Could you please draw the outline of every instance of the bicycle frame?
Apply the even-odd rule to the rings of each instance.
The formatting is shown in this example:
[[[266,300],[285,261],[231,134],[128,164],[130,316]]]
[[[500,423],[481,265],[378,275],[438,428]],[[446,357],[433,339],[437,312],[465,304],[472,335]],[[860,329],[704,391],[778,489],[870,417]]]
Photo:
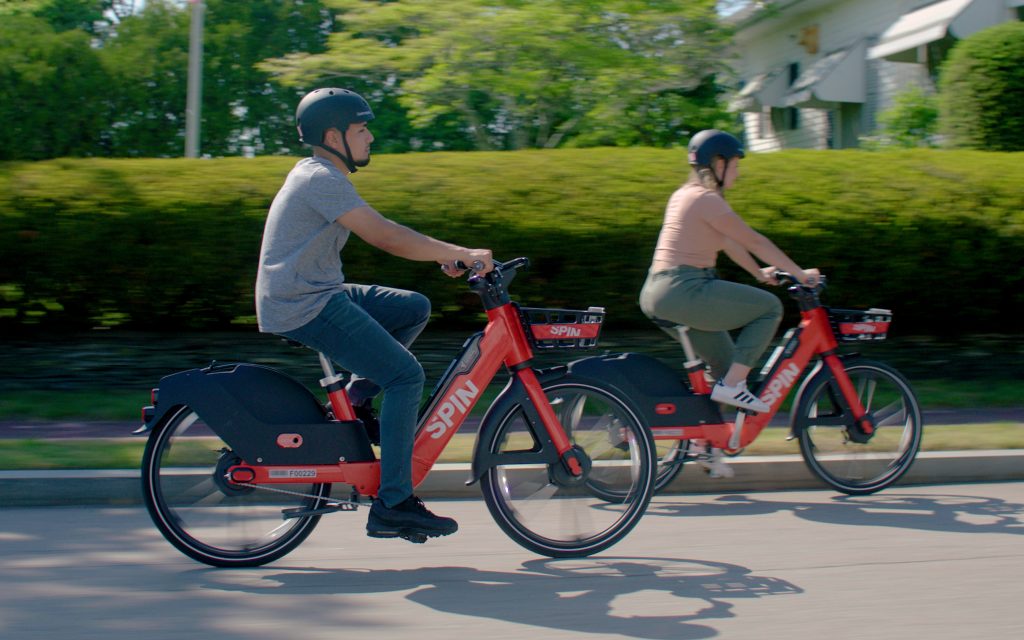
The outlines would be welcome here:
[[[793,295],[800,301],[801,321],[797,327],[789,330],[762,370],[766,374],[756,393],[771,409],[765,413],[749,414],[742,410],[738,412],[736,421],[711,424],[651,427],[655,440],[707,440],[712,447],[735,451],[747,446],[756,439],[777,412],[814,357],[820,356],[824,365],[828,367],[840,390],[842,396],[836,399],[854,416],[857,423],[866,435],[873,433],[874,427],[836,351],[838,344],[825,309],[818,303],[816,294],[794,287]],[[698,394],[710,394],[710,388],[704,376],[704,368],[695,354],[684,329],[679,332],[687,355],[686,371],[692,390]]]
[[[572,445],[529,364],[534,356],[517,309],[501,285],[486,281],[484,277],[474,276],[478,280],[472,285],[484,300],[488,321],[484,330],[473,335],[464,344],[461,352],[451,363],[421,412],[413,447],[412,480],[415,487],[427,476],[438,458],[478,401],[481,393],[494,378],[503,364],[522,383],[544,426],[560,458],[575,477],[584,473],[579,461],[570,454]],[[282,483],[342,483],[351,485],[361,495],[376,496],[380,485],[380,461],[317,465],[267,466],[247,463],[230,467],[226,473],[232,482],[247,484]],[[340,378],[334,374],[329,361],[321,355],[321,363],[327,375],[323,381],[336,419],[343,421],[356,419]]]

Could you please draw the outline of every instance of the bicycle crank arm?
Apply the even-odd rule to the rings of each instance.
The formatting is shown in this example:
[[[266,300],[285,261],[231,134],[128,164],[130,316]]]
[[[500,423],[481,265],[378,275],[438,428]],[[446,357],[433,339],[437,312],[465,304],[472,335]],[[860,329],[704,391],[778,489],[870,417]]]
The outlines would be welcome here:
[[[358,510],[358,503],[344,501],[336,503],[329,503],[327,506],[315,509],[311,509],[291,508],[282,510],[282,517],[284,520],[303,517],[316,516],[342,511],[352,512]]]

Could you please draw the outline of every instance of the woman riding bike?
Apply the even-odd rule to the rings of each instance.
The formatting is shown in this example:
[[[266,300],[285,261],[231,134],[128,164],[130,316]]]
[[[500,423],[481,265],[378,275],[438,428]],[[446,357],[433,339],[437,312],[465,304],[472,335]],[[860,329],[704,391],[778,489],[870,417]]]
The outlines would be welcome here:
[[[774,336],[782,316],[782,304],[776,296],[761,289],[719,279],[715,270],[718,253],[722,251],[760,283],[778,285],[773,275],[776,270],[788,271],[805,284],[813,285],[819,277],[817,269],[802,269],[765,236],[752,229],[726,202],[722,193],[734,185],[739,175],[739,160],[744,157],[742,146],[734,136],[718,130],[704,130],[693,136],[689,144],[690,178],[670,197],[648,276],[640,294],[640,308],[650,319],[687,326],[694,350],[707,362],[716,381],[711,396],[714,401],[757,412],[767,411],[769,406],[746,389],[746,377]],[[739,329],[735,344],[729,333]],[[760,267],[754,257],[772,266]],[[675,338],[675,333],[664,327]]]

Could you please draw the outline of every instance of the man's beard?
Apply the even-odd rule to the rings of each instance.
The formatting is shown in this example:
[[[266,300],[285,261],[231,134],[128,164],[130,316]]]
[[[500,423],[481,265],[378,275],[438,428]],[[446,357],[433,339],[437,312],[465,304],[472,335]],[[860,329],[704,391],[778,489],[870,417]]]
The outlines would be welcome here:
[[[357,167],[366,167],[370,162],[370,155],[368,154],[366,158],[361,160],[353,160],[353,164]]]

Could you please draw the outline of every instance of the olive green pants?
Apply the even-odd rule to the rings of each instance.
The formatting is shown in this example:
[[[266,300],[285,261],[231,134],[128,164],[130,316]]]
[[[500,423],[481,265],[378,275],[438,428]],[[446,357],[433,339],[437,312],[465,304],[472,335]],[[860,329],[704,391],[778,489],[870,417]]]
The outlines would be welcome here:
[[[733,362],[753,368],[774,337],[782,316],[782,305],[778,297],[769,292],[753,287],[718,279],[715,270],[683,265],[672,269],[649,274],[640,294],[640,307],[649,318],[672,322],[690,327],[689,335],[696,353],[710,366],[712,375],[717,379],[723,377]],[[677,331],[663,327],[665,331],[678,340]],[[735,344],[729,331],[739,329]]]

